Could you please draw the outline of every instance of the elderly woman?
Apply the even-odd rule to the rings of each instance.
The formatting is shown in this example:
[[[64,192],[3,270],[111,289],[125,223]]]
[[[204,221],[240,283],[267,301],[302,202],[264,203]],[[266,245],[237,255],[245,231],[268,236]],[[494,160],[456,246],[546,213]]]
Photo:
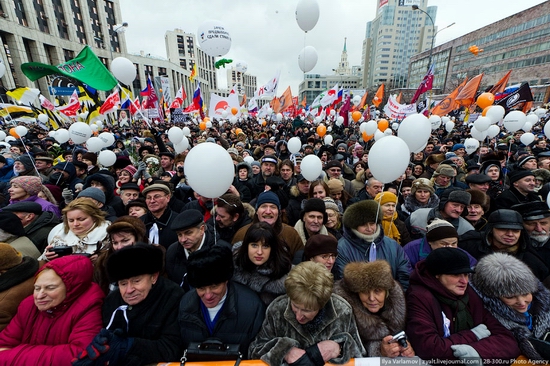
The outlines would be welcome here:
[[[512,333],[498,322],[483,305],[482,301],[472,288],[468,287],[468,274],[473,272],[467,255],[462,251],[452,248],[439,248],[430,253],[426,259],[418,263],[411,277],[411,286],[407,292],[407,308],[406,333],[414,336],[410,340],[418,356],[423,359],[453,360],[457,359],[473,361],[482,359],[509,360],[518,356],[520,352]]]
[[[78,198],[67,205],[63,210],[63,222],[54,227],[48,236],[48,245],[43,255],[40,259],[51,260],[60,256],[72,253],[86,254],[92,257],[92,261],[97,260],[97,254],[103,245],[103,241],[107,236],[107,227],[111,224],[105,218],[105,214],[90,198]],[[60,252],[58,247],[70,247],[70,250]]]
[[[335,201],[331,197],[327,197],[322,200],[324,201],[327,215],[327,219],[325,225],[327,231],[331,234],[338,240],[342,237],[342,216],[339,210],[339,208]]]
[[[477,231],[481,231],[486,226],[487,222],[485,215],[490,209],[490,199],[488,195],[483,192],[479,190],[473,189],[469,189],[465,191],[471,194],[471,198],[470,203],[463,212],[462,215]]]
[[[286,295],[279,297],[268,307],[264,322],[254,342],[250,345],[249,354],[251,359],[260,359],[270,365],[292,364],[297,365],[322,365],[326,362],[341,364],[348,362],[350,358],[361,357],[365,352],[361,343],[350,305],[338,295],[332,293],[333,283],[333,277],[322,264],[308,261],[299,264],[291,270],[285,282]]]
[[[178,321],[178,310],[183,291],[179,286],[166,278],[159,276],[164,264],[163,251],[157,246],[145,244],[137,244],[119,250],[112,254],[107,262],[107,269],[110,280],[118,283],[119,291],[114,291],[108,295],[102,309],[104,327],[95,337],[73,366],[96,365],[140,365],[179,360],[182,353],[182,343]]]
[[[43,211],[48,211],[52,212],[59,217],[61,216],[60,211],[58,206],[50,202],[39,197],[39,193],[41,193],[44,187],[43,186],[40,177],[34,176],[19,176],[11,179],[8,191],[10,195],[10,204],[23,201],[37,202],[42,207]]]
[[[15,316],[4,330],[0,334],[0,365],[70,365],[72,359],[82,352],[101,328],[101,306],[104,295],[96,284],[92,283],[93,265],[88,257],[74,255],[53,260],[42,267],[34,279],[34,294],[22,301]]]
[[[400,356],[409,357],[414,356],[414,351],[407,340],[405,347],[392,337],[405,329],[405,299],[403,291],[399,283],[392,279],[390,265],[385,261],[378,260],[373,262],[356,262],[348,264],[344,269],[344,275],[342,280],[335,283],[334,292],[344,298],[352,307],[361,340],[367,352],[367,357],[396,357]]]
[[[525,263],[510,255],[503,253],[494,253],[482,258],[476,267],[476,271],[472,278],[472,286],[480,296],[486,308],[508,329],[512,331],[519,345],[522,354],[531,360],[542,360],[547,359],[548,351],[542,356],[534,339],[549,341],[547,336],[550,331],[550,292],[537,278]]]
[[[439,203],[439,198],[436,194],[432,182],[425,178],[418,178],[413,181],[411,189],[411,194],[405,198],[404,202],[401,206],[401,211],[399,212],[401,220],[405,220],[411,213],[420,208],[431,208],[438,207]]]
[[[382,220],[382,226],[385,235],[393,239],[403,246],[412,240],[404,222],[399,219],[396,211],[396,207],[398,199],[394,193],[387,191],[378,193],[375,197],[374,200],[379,203],[383,215]]]
[[[311,261],[323,264],[330,273],[333,268],[338,254],[337,250],[338,242],[333,236],[318,234],[310,237],[307,241],[304,250],[303,257],[303,261]]]

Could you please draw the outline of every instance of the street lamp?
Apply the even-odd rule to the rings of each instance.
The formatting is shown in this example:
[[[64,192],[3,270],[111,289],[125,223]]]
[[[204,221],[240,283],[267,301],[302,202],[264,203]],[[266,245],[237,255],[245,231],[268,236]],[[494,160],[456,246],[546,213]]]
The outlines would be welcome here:
[[[127,30],[128,26],[128,23],[126,22],[121,23],[123,24],[118,24],[113,26],[113,32],[119,34],[123,33]],[[112,39],[111,42],[110,52],[111,56],[111,61],[113,58],[113,50]]]
[[[431,65],[432,59],[432,55],[434,46],[435,34],[435,24],[433,18],[425,11],[419,8],[418,5],[412,5],[412,10],[414,11],[418,10],[427,15],[430,20],[432,24],[432,38],[430,51],[429,56],[428,65],[427,69],[429,69]]]

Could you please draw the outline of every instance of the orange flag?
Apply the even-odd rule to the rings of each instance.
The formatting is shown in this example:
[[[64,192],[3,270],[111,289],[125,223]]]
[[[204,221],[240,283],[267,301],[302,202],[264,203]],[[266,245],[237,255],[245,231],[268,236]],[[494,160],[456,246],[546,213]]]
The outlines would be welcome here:
[[[464,81],[452,92],[444,99],[437,105],[432,109],[431,113],[439,116],[443,116],[447,114],[458,107],[458,106],[455,100],[457,96],[466,84],[468,80],[467,76]]]
[[[368,93],[366,90],[364,95],[363,95],[358,107],[358,109],[360,109],[364,107],[366,103],[366,99],[368,95]]]
[[[384,97],[384,84],[382,83],[378,89],[371,103],[377,107],[380,105]]]
[[[462,89],[459,93],[455,100],[460,106],[469,106],[475,102],[475,97],[483,76],[483,73],[472,78]]]
[[[399,92],[401,93],[397,96],[396,101],[401,104],[402,102],[401,103],[402,97],[402,92]]]
[[[306,96],[304,95],[303,99],[300,104],[301,106],[305,108],[306,106]]]
[[[510,77],[512,70],[509,70],[501,79],[501,80],[496,83],[489,91],[489,92],[493,94],[500,93],[504,92],[505,89]]]
[[[279,104],[275,106],[278,108],[273,107],[273,109],[274,113],[279,113],[285,111],[285,110],[293,105],[292,100],[292,96],[290,86],[289,86],[282,95],[281,97],[277,98]]]
[[[246,94],[243,94],[243,98],[241,103],[240,106],[243,106],[247,104],[247,98]]]

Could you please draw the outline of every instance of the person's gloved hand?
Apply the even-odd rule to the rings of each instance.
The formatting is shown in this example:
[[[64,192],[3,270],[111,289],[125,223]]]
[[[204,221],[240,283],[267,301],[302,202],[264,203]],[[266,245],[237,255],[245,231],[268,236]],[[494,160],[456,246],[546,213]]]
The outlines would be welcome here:
[[[143,176],[145,180],[149,180],[151,177],[150,173],[146,170],[143,172]]]
[[[133,178],[134,180],[138,180],[141,175],[146,167],[146,166],[144,162],[140,162],[137,167],[136,173],[134,173]]]
[[[64,188],[62,192],[62,196],[66,204],[68,204],[73,201],[74,197],[72,190],[68,188]]]
[[[134,338],[123,336],[124,332],[117,328],[114,332],[105,330],[108,341],[109,348],[107,352],[100,355],[97,360],[97,365],[105,365],[109,364],[114,365],[118,365],[120,360],[124,359],[127,353],[133,345]]]
[[[110,332],[106,329],[102,329],[94,338],[91,343],[87,346],[85,350],[80,353],[77,358],[73,359],[72,362],[73,366],[86,366],[95,365],[97,360],[101,355],[106,353],[110,349],[110,345],[108,344],[110,336]]]
[[[453,351],[454,356],[461,360],[468,360],[468,365],[479,365],[479,366],[483,365],[480,356],[476,350],[472,347],[468,345],[464,344],[457,345],[452,345],[451,348]]]
[[[480,340],[489,336],[492,334],[491,333],[488,329],[485,324],[479,324],[479,325],[471,329],[471,331],[475,334],[479,341]]]

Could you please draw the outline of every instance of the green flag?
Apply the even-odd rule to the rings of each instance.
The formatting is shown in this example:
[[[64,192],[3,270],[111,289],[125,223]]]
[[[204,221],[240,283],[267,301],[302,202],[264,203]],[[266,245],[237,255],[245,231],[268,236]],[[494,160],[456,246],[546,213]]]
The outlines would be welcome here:
[[[83,50],[79,53],[77,57],[65,63],[55,66],[35,62],[27,63],[21,65],[22,72],[32,81],[48,75],[63,75],[77,80],[95,89],[105,91],[113,89],[117,85],[117,81],[114,77],[88,46],[85,46]]]

